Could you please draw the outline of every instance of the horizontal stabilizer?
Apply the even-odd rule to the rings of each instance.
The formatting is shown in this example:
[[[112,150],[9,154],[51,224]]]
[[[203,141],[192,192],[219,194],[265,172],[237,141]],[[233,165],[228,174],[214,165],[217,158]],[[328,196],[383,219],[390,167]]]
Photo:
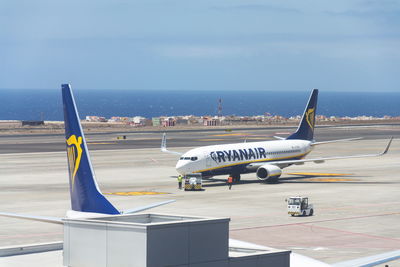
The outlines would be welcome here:
[[[52,223],[59,224],[63,224],[63,222],[61,218],[53,217],[37,216],[31,215],[19,214],[4,212],[0,212],[0,216],[23,219],[37,221]]]
[[[149,205],[136,208],[122,211],[122,214],[128,214],[140,212],[145,210],[153,208],[164,205],[177,201],[175,200],[169,200],[167,201],[155,203]]]
[[[281,140],[285,140],[286,138],[278,136],[272,136],[276,139]]]
[[[324,141],[318,142],[314,142],[310,145],[318,145],[332,143],[340,142],[351,141],[363,139],[363,137],[358,137],[356,138],[340,139],[336,140]]]
[[[167,149],[166,138],[166,133],[163,133],[161,145],[161,151],[167,153],[178,155],[182,155],[183,153],[172,151],[171,151]]]

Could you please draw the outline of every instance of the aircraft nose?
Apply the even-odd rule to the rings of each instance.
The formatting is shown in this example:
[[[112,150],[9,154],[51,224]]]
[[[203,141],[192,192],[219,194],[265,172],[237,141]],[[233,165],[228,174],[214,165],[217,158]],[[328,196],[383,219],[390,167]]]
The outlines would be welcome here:
[[[186,163],[181,161],[178,161],[176,165],[176,168],[177,172],[183,175],[185,174],[186,166],[185,168]]]

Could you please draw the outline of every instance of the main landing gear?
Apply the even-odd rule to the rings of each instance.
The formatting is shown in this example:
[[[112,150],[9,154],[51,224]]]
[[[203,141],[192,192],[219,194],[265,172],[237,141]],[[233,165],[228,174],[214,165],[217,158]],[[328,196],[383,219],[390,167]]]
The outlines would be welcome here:
[[[240,174],[233,174],[229,175],[233,178],[233,182],[239,182],[241,178]]]

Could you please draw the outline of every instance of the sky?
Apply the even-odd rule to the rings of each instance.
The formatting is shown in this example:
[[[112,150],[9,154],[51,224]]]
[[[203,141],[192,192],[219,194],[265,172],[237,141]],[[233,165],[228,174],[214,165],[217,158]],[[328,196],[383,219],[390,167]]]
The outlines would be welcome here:
[[[165,90],[231,90],[308,91],[313,88],[335,91],[399,91],[400,67],[400,0],[318,0],[257,1],[253,0],[203,0],[199,1],[153,0],[138,1],[132,0],[61,1],[47,0],[0,0],[0,84],[0,88],[37,88],[46,89],[59,88],[61,83],[71,83],[74,88],[90,89]]]

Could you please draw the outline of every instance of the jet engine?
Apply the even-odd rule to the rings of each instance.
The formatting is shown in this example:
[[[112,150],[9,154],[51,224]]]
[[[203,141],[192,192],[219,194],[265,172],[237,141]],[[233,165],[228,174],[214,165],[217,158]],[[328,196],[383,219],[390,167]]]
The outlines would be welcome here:
[[[266,164],[259,167],[256,172],[257,178],[260,180],[270,182],[276,182],[281,175],[282,174],[282,170],[277,166],[268,164]]]

